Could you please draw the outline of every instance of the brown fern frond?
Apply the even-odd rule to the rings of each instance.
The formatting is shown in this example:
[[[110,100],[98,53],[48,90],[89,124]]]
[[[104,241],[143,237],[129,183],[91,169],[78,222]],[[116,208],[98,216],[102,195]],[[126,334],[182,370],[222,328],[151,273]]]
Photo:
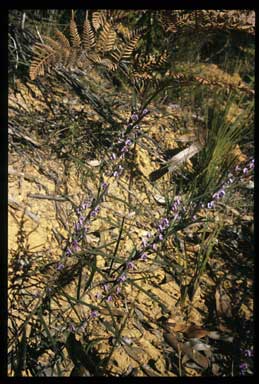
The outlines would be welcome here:
[[[74,19],[74,12],[72,9],[72,16],[70,22],[70,32],[72,44],[73,47],[79,48],[81,44],[81,39],[79,35],[76,23]]]
[[[29,75],[31,80],[34,80],[38,76],[44,75],[46,67],[52,65],[57,59],[57,53],[54,49],[47,45],[43,44],[36,44],[34,47],[35,56],[30,66],[29,71]]]
[[[70,49],[71,46],[70,45],[69,41],[63,33],[57,29],[56,28],[55,33],[56,34],[58,41],[59,41],[63,48]]]
[[[88,50],[94,47],[95,45],[95,36],[93,30],[89,21],[86,14],[86,17],[84,23],[82,38],[83,48]]]
[[[116,33],[113,29],[111,25],[107,20],[99,36],[97,49],[100,50],[107,52],[113,49],[116,38]]]
[[[96,31],[105,24],[106,20],[106,17],[103,11],[94,12],[92,16],[92,23],[95,30]]]
[[[140,36],[138,33],[132,40],[128,42],[124,48],[122,55],[122,59],[129,59],[133,52],[136,47],[139,40]]]
[[[46,43],[48,43],[45,45],[48,45],[54,49],[58,50],[62,49],[62,47],[60,43],[48,36],[42,35],[44,36],[42,36],[45,42]]]
[[[99,54],[92,52],[94,53],[89,54],[88,57],[89,60],[94,63],[100,64],[102,60],[102,59]]]

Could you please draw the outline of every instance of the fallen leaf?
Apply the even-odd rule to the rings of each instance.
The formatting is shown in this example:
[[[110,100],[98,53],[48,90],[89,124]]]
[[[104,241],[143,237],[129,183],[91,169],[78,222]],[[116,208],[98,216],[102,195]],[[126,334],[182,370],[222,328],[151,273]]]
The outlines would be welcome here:
[[[204,337],[208,335],[209,331],[206,330],[194,324],[190,325],[183,331],[184,335],[188,338],[195,338],[199,339]]]
[[[217,289],[215,294],[216,306],[217,315],[220,317],[225,317],[230,318],[232,317],[231,304],[231,299],[229,295],[225,293],[225,292],[222,286],[220,284]]]

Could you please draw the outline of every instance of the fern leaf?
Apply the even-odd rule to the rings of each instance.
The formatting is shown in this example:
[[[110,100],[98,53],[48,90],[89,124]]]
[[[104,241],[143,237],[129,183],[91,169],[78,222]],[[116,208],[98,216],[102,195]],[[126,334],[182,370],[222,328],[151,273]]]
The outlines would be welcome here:
[[[31,80],[35,80],[37,76],[44,75],[45,71],[45,67],[50,65],[54,63],[57,56],[57,52],[55,50],[48,46],[43,44],[36,44],[34,47],[35,56],[30,66],[29,71],[29,75]]]
[[[63,33],[57,29],[56,28],[55,33],[57,37],[57,38],[62,46],[63,47],[67,49],[70,49],[70,45],[69,41]]]
[[[109,51],[113,49],[116,38],[116,34],[111,25],[109,22],[106,22],[103,27],[103,29],[100,34],[99,36],[98,43],[98,49],[100,50],[104,50],[105,52]]]
[[[94,47],[95,45],[95,36],[89,21],[87,18],[85,18],[82,37],[83,48],[88,50]]]
[[[122,56],[122,59],[127,59],[129,58],[136,47],[140,37],[141,36],[137,35],[125,46]]]
[[[94,12],[92,16],[92,23],[95,30],[96,31],[105,24],[106,18],[103,12],[102,11],[100,12]]]
[[[74,12],[72,9],[72,16],[70,22],[70,34],[71,36],[72,46],[77,48],[80,47],[81,43],[81,40],[78,31],[76,23],[74,19]]]

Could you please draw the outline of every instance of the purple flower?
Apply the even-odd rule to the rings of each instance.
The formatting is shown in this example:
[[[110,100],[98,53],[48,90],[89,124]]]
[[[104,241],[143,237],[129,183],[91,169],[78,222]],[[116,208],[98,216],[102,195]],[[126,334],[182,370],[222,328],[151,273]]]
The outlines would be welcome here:
[[[72,246],[75,251],[79,251],[80,249],[80,247],[77,240],[73,240],[72,245]]]
[[[156,251],[158,247],[156,243],[155,243],[153,245],[152,243],[152,248],[155,252]]]
[[[219,194],[218,193],[214,193],[212,197],[213,199],[218,200],[219,198]]]
[[[159,234],[159,240],[162,241],[163,239],[163,235],[161,234]]]
[[[197,218],[196,214],[195,216],[194,214],[192,217],[192,220],[196,220]]]
[[[244,351],[244,355],[247,357],[252,357],[253,355],[253,350],[247,349]]]
[[[70,323],[69,328],[70,332],[75,332],[76,329],[73,323]]]
[[[256,160],[252,159],[249,164],[249,168],[252,169],[254,168],[254,165],[255,161]]]
[[[107,297],[107,301],[110,302],[113,300],[112,296],[110,295]]]
[[[104,189],[105,190],[108,186],[109,185],[105,182],[102,182],[101,186],[103,190]]]
[[[111,158],[111,160],[115,160],[116,158],[116,154],[114,153],[112,153]]]
[[[67,256],[73,255],[72,254],[72,252],[70,248],[68,246],[65,252]]]
[[[134,113],[131,115],[131,120],[133,121],[137,121],[139,117],[138,114]]]
[[[119,164],[118,169],[120,170],[118,171],[123,171],[124,167],[123,169],[123,166]]]
[[[147,232],[146,236],[147,238],[151,238],[152,236],[153,235],[149,232]]]
[[[218,193],[219,198],[222,198],[225,194],[225,192],[222,188]]]
[[[123,154],[129,151],[130,150],[126,147],[128,146],[124,146],[121,150],[122,155]]]
[[[212,201],[208,203],[207,206],[210,210],[214,205],[214,202]]]
[[[107,292],[108,292],[109,288],[109,283],[108,285],[107,283],[103,285],[104,290]]]
[[[65,264],[59,263],[57,267],[58,272],[59,271],[63,270],[65,266],[63,265]]]
[[[121,274],[123,275],[119,276],[117,280],[119,281],[117,282],[122,282],[126,281],[127,278],[125,274]]]
[[[126,147],[127,146],[130,146],[132,143],[133,142],[129,139],[128,138],[125,142]]]
[[[99,312],[95,310],[93,310],[92,312],[91,310],[90,317],[93,318],[97,318],[99,316]]]
[[[128,262],[127,263],[127,268],[130,269],[134,269],[135,267],[134,263],[130,261]]]
[[[119,294],[121,291],[121,287],[117,286],[116,289],[116,294]]]
[[[235,172],[237,172],[241,170],[240,166],[238,165],[236,165],[235,170]]]
[[[144,116],[149,113],[149,110],[145,108],[142,112],[143,117]]]
[[[245,174],[245,176],[248,172],[248,168],[245,167],[243,170],[243,174]]]
[[[147,254],[146,253],[142,253],[142,256],[141,254],[140,260],[145,261],[147,260]]]
[[[113,174],[114,177],[118,177],[119,175],[118,171],[115,171]]]

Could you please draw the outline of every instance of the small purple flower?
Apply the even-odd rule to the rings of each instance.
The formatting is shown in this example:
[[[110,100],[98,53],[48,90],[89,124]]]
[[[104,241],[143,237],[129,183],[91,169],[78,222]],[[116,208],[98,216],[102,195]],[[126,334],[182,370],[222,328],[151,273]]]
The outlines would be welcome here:
[[[112,153],[111,158],[111,160],[115,160],[116,158],[116,154],[114,153]]]
[[[151,238],[152,236],[153,235],[149,232],[147,232],[146,236],[147,238]]]
[[[143,117],[144,116],[149,113],[149,110],[145,108],[142,112]]]
[[[255,161],[256,160],[252,159],[249,164],[249,168],[252,169],[254,168],[254,165]]]
[[[174,203],[171,208],[171,209],[173,212],[177,211],[177,205],[178,204]]]
[[[238,165],[236,165],[235,170],[235,172],[237,172],[241,170],[240,166]]]
[[[137,121],[139,117],[138,114],[134,113],[131,115],[131,120],[133,121]]]
[[[218,193],[219,198],[222,198],[225,194],[225,192],[222,188]]]
[[[253,355],[253,350],[247,349],[244,351],[244,355],[247,357],[252,357]]]
[[[132,143],[133,142],[129,139],[128,138],[125,142],[126,147],[127,146],[130,146]]]
[[[57,267],[58,272],[59,271],[63,270],[65,266],[63,265],[65,264],[59,263]]]
[[[197,218],[196,214],[195,216],[194,214],[192,217],[192,220],[196,220]]]
[[[72,252],[70,248],[68,246],[65,252],[67,256],[73,255],[72,254]]]
[[[169,227],[170,224],[168,219],[167,218],[163,218],[162,221],[162,222],[164,226],[165,227]]]
[[[118,171],[115,171],[113,174],[113,176],[117,178],[119,175]]]
[[[91,310],[90,317],[93,318],[97,318],[99,316],[99,312],[95,310],[93,310],[92,312]]]
[[[248,168],[245,167],[243,170],[243,174],[245,174],[245,176],[248,172]]]
[[[209,209],[213,208],[214,204],[214,202],[212,201],[210,202],[208,202],[207,206]]]
[[[109,283],[108,285],[107,283],[103,285],[103,287],[106,293],[107,291],[108,293],[109,287]]]
[[[125,274],[121,274],[123,275],[119,276],[117,280],[119,281],[117,282],[125,282],[127,278]]]
[[[124,146],[121,150],[122,155],[123,154],[129,151],[129,150],[127,146]]]
[[[152,248],[155,252],[158,248],[158,247],[156,243],[155,243],[153,245],[152,243]]]
[[[113,300],[112,296],[110,295],[107,297],[107,301],[110,302]]]
[[[108,189],[108,184],[106,182],[102,182],[101,186],[103,190],[104,188],[104,191],[107,187]]]
[[[142,253],[142,256],[141,254],[140,260],[145,261],[147,260],[147,254],[146,253]]]
[[[163,240],[163,236],[160,232],[159,236],[159,240],[162,241]]]
[[[134,263],[130,261],[128,262],[127,263],[127,268],[130,269],[134,269],[135,267]]]
[[[80,251],[80,247],[77,240],[73,240],[72,245],[72,246],[75,251]]]
[[[116,294],[119,294],[121,291],[121,287],[117,286],[116,289]]]
[[[214,193],[212,197],[213,199],[218,200],[219,198],[219,194],[218,193]]]
[[[69,328],[70,332],[75,332],[76,330],[76,329],[73,323],[70,323]]]
[[[124,169],[122,165],[119,164],[118,168],[120,172],[124,170],[122,169]]]

